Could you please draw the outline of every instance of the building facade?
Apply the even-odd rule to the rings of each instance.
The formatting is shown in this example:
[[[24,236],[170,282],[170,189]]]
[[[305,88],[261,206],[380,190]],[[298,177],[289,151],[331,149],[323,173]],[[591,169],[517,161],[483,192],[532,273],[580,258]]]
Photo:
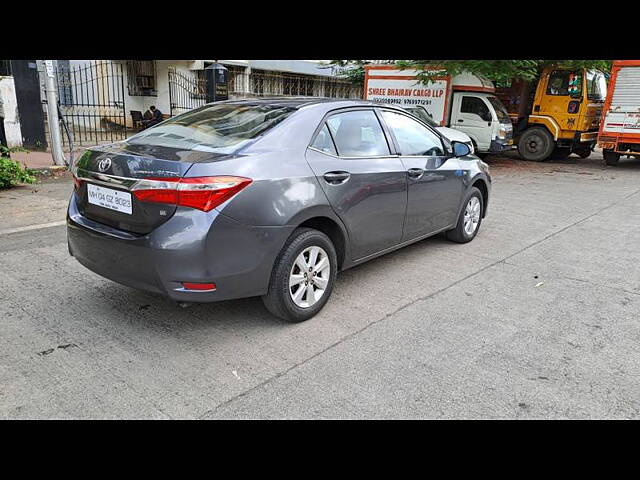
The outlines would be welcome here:
[[[337,98],[362,98],[362,88],[341,77],[326,61],[281,60],[59,60],[54,62],[60,111],[68,131],[64,130],[63,143],[68,144],[70,139],[74,146],[84,146],[120,140],[134,133],[139,125],[135,120],[153,104],[167,117],[174,116],[206,104],[206,91],[205,68],[215,62],[222,63],[229,71],[229,99],[236,99],[275,96],[315,96]],[[43,107],[46,115],[46,96],[44,92],[44,74],[41,83]],[[44,63],[38,60],[38,69],[44,73]]]

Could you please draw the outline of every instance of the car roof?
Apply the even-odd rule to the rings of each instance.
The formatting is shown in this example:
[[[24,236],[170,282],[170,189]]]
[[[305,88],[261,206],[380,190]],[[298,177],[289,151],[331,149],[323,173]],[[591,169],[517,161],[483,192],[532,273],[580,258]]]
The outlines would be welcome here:
[[[326,109],[341,108],[345,108],[351,106],[379,106],[397,108],[397,105],[387,104],[365,100],[357,99],[346,99],[322,97],[291,97],[283,96],[279,97],[258,98],[230,100],[216,103],[253,105],[264,105],[285,106],[297,109],[310,106],[320,106],[329,107]]]

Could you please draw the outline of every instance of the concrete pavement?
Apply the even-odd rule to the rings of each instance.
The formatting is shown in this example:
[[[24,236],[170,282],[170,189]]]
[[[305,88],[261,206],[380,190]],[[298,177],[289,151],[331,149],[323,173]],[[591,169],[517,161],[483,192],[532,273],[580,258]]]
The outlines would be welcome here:
[[[473,243],[459,246],[436,236],[340,274],[330,303],[316,318],[298,325],[283,324],[269,315],[258,298],[181,308],[160,297],[117,285],[86,270],[67,254],[64,226],[0,234],[0,381],[0,418],[637,418],[640,414],[640,254],[640,161],[623,162],[620,168],[604,168],[598,159],[582,160],[572,157],[562,162],[538,164],[502,158],[490,159],[494,181],[490,211]],[[36,224],[62,220],[71,182],[57,180],[43,185],[0,193],[0,230]],[[16,218],[20,203],[42,209]]]

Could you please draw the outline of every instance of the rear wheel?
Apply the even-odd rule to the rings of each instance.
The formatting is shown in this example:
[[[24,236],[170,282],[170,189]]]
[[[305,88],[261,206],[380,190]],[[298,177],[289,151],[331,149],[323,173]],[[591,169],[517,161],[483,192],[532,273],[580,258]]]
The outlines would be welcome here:
[[[479,189],[472,187],[463,204],[464,206],[459,216],[457,224],[455,228],[446,232],[446,237],[450,240],[459,243],[467,243],[474,239],[477,234],[481,224],[483,211],[484,208],[482,195]]]
[[[555,142],[552,136],[545,128],[539,127],[531,127],[521,134],[518,144],[518,151],[522,158],[531,161],[544,161],[548,159],[552,153],[555,146]]]
[[[612,150],[603,150],[603,155],[606,165],[612,166],[616,166],[618,163],[621,155],[618,153]]]
[[[591,150],[590,148],[586,148],[586,149],[577,150],[575,153],[581,158],[584,159],[588,158],[591,154]]]
[[[335,249],[330,239],[323,233],[317,230],[308,228],[301,228],[294,232],[283,248],[274,265],[267,294],[262,297],[264,304],[269,311],[277,317],[290,322],[299,322],[309,319],[321,310],[328,300],[334,284],[337,272],[337,257]]]

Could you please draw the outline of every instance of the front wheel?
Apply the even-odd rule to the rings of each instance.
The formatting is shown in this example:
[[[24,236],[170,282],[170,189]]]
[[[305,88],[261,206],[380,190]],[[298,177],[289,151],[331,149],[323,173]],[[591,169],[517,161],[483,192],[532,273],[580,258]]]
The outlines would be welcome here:
[[[532,127],[523,132],[520,137],[518,144],[518,149],[520,156],[526,160],[533,161],[544,161],[548,159],[552,153],[555,147],[555,143],[554,139],[548,131],[542,127]]]
[[[331,294],[337,272],[337,255],[332,242],[325,234],[317,230],[308,228],[300,228],[294,232],[283,248],[275,262],[272,273],[267,294],[262,297],[263,302],[268,310],[277,317],[290,322],[302,322],[312,317],[323,308]]]
[[[467,243],[474,239],[478,232],[482,221],[482,216],[484,209],[482,193],[476,187],[472,187],[463,204],[464,206],[459,216],[457,224],[455,228],[446,232],[446,237],[450,240],[459,243]]]

